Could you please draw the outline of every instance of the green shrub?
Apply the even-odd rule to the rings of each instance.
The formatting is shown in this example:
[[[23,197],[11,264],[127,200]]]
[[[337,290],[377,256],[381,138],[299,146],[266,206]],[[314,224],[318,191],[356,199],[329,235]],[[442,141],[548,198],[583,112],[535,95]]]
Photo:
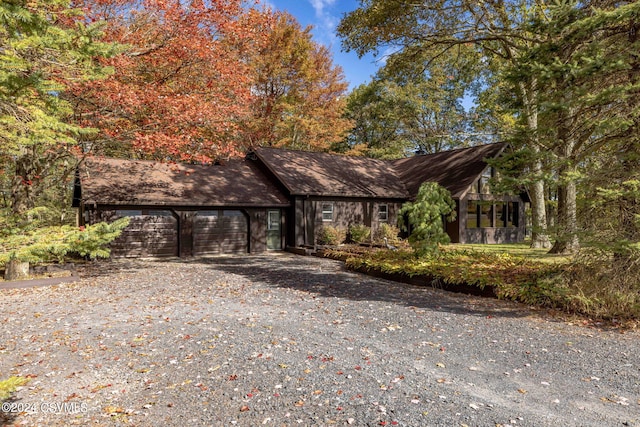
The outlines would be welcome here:
[[[0,402],[7,400],[14,393],[17,388],[27,383],[28,379],[20,377],[11,377],[7,379],[0,381]]]
[[[317,239],[317,243],[321,245],[338,245],[342,243],[346,240],[346,232],[343,230],[333,226],[327,225],[323,225],[317,229],[316,234]]]
[[[418,256],[437,250],[439,245],[449,243],[450,239],[444,228],[444,222],[443,218],[447,217],[451,220],[455,219],[455,204],[448,190],[434,182],[424,182],[420,187],[415,201],[405,203],[399,213],[399,220],[404,231],[410,231],[409,242]],[[405,217],[408,223],[404,223]]]
[[[399,235],[400,231],[398,227],[391,225],[387,223],[381,223],[375,233],[374,238],[375,243],[381,243],[384,241],[385,237],[389,243],[392,244],[397,245],[399,241]]]
[[[101,223],[84,227],[61,226],[55,227],[46,227],[30,230],[4,237],[0,243],[1,252],[0,259],[0,265],[4,265],[11,259],[16,259],[33,263],[57,261],[62,263],[66,257],[73,257],[106,258],[111,254],[107,245],[120,235],[122,231],[129,223],[130,218],[122,218],[111,223]]]
[[[358,244],[367,242],[370,238],[371,234],[371,228],[365,225],[361,224],[354,224],[349,227],[349,237],[351,241]]]

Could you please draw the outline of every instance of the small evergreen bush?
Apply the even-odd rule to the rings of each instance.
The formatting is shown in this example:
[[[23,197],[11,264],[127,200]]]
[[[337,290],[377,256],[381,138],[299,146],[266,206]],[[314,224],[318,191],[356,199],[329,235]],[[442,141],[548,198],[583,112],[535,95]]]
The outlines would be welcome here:
[[[415,202],[409,202],[405,203],[399,213],[402,229],[411,233],[408,239],[417,256],[438,250],[439,245],[449,243],[450,239],[444,228],[443,218],[455,219],[455,204],[448,190],[434,182],[424,182],[420,187]]]
[[[110,223],[100,223],[84,227],[61,226],[55,227],[46,227],[28,230],[21,233],[16,233],[6,236],[0,241],[0,248],[2,253],[0,257],[0,265],[4,265],[11,259],[34,263],[55,261],[63,262],[66,257],[88,257],[92,259],[109,257],[110,253],[108,245],[121,234],[122,230],[129,224],[130,218],[122,218]]]

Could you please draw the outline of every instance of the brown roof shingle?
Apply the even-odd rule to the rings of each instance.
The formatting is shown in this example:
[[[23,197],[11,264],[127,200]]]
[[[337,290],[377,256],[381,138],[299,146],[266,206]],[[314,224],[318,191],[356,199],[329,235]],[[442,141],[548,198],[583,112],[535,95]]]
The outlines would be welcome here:
[[[487,166],[485,159],[495,158],[505,149],[506,144],[499,143],[485,145],[405,158],[392,161],[393,166],[397,171],[412,197],[416,197],[420,185],[424,182],[436,182],[450,191],[452,197],[457,198],[463,197],[472,184],[481,174]]]
[[[361,157],[352,157],[332,154],[267,148],[257,148],[254,152],[258,157],[283,184],[292,195],[306,195],[340,197],[407,198],[409,194],[404,184],[390,162],[386,161]]]
[[[249,160],[233,160],[220,165],[190,165],[104,158],[86,158],[79,170],[82,192],[82,200],[87,203],[122,205],[181,206],[233,206],[238,207],[261,206],[289,206],[288,198]]]

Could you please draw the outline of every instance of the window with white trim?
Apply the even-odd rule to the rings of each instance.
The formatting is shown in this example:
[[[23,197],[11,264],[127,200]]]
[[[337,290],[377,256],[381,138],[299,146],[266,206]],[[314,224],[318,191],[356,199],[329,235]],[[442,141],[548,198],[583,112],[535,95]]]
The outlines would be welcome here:
[[[323,203],[322,206],[322,221],[325,222],[329,222],[333,221],[333,203]]]
[[[386,204],[380,204],[378,210],[378,218],[379,222],[387,222],[388,220],[388,205]]]

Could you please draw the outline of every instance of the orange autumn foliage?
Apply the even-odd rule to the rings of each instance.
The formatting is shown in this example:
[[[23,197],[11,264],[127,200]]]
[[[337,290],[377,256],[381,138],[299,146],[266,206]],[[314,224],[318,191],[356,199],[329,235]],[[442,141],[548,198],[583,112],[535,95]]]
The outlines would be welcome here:
[[[77,85],[71,93],[80,124],[101,129],[100,137],[90,142],[95,151],[111,155],[168,160],[206,162],[240,154],[237,138],[239,124],[248,116],[251,97],[251,70],[244,58],[247,50],[258,49],[267,42],[265,36],[255,30],[270,18],[270,13],[247,9],[242,0],[203,1],[153,0],[78,0],[90,21],[106,21],[106,39],[126,46],[123,52],[107,62],[116,70],[108,79]]]

